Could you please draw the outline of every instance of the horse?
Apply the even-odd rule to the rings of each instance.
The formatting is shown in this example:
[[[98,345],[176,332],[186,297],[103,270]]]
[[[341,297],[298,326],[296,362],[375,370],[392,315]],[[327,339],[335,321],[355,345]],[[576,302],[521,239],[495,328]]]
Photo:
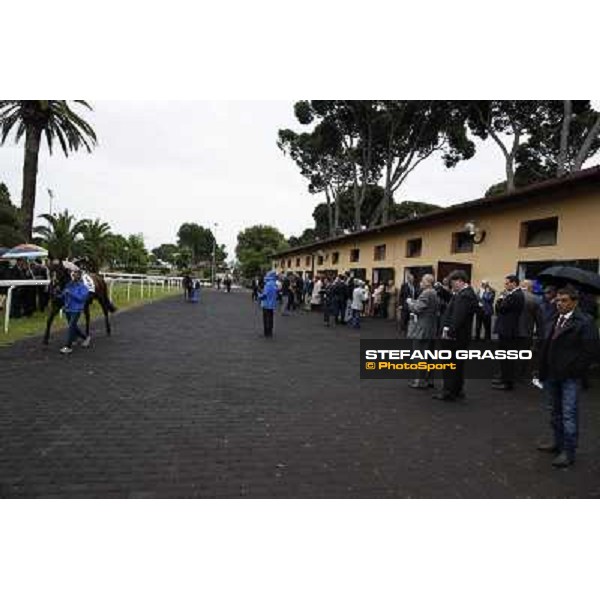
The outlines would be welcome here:
[[[96,300],[99,304],[104,315],[107,337],[111,335],[111,327],[108,313],[116,312],[116,308],[111,301],[109,297],[107,284],[102,276],[98,274],[84,271],[83,280],[90,292],[84,307],[86,337],[90,336],[90,305]],[[45,332],[42,343],[47,346],[53,320],[63,307],[64,303],[62,293],[67,283],[71,280],[70,271],[60,261],[49,266],[50,278],[49,292],[50,300],[50,311],[47,319]]]

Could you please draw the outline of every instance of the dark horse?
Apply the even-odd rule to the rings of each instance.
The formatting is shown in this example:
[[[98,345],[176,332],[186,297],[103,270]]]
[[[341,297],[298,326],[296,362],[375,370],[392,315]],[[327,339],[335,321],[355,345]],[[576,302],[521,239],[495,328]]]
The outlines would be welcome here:
[[[49,291],[50,301],[50,311],[47,320],[45,334],[43,338],[43,343],[47,345],[49,338],[52,322],[63,306],[62,292],[67,284],[71,280],[70,271],[60,262],[49,265],[50,279]],[[97,300],[104,314],[106,330],[107,335],[111,336],[111,327],[109,319],[109,313],[115,312],[116,308],[109,299],[108,288],[102,276],[95,273],[85,273],[83,278],[90,278],[94,287],[94,291],[90,292],[84,308],[85,322],[85,333],[89,338],[90,326],[90,306],[94,300]]]

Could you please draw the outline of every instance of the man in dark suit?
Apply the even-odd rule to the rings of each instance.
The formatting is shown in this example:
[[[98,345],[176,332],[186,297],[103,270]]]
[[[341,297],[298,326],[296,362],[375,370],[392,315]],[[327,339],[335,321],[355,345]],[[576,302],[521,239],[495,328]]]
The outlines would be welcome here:
[[[497,317],[495,329],[499,339],[499,348],[505,350],[516,348],[520,334],[519,325],[524,308],[525,300],[523,292],[519,286],[519,279],[514,275],[507,275],[504,284],[505,289],[496,302],[496,311]],[[500,365],[500,378],[493,381],[492,388],[507,391],[513,389],[516,376],[516,362],[511,360],[501,360]]]
[[[449,280],[453,294],[442,318],[442,345],[448,349],[467,349],[471,337],[473,320],[478,308],[478,298],[469,284],[467,274],[463,271],[458,270],[450,273]],[[456,370],[443,370],[443,388],[441,392],[433,396],[432,398],[447,401],[454,401],[464,396],[463,388],[464,384],[464,360],[453,360],[456,364]]]
[[[542,314],[544,325],[548,322],[554,322],[557,316],[556,299],[557,288],[550,285],[543,288],[543,299],[540,307]]]
[[[568,286],[557,291],[556,304],[558,315],[552,326],[548,328],[541,349],[539,377],[543,384],[544,391],[551,413],[551,423],[554,435],[553,443],[538,445],[540,451],[558,454],[552,464],[556,467],[566,468],[574,462],[578,438],[578,404],[582,379],[591,363],[600,360],[600,346],[598,330],[591,317],[583,312],[578,306],[579,293],[573,288]]]

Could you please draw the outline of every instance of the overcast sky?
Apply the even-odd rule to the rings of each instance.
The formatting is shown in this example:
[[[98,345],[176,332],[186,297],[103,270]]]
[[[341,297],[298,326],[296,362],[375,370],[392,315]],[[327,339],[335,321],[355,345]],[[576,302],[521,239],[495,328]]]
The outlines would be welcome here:
[[[182,222],[195,222],[211,228],[216,221],[218,242],[226,244],[230,260],[235,249],[237,232],[254,224],[272,224],[286,235],[299,234],[313,223],[311,215],[315,205],[324,199],[306,192],[307,184],[292,161],[281,153],[275,144],[279,128],[299,128],[293,114],[293,100],[289,101],[172,101],[168,102],[112,101],[93,102],[94,113],[83,114],[93,125],[100,141],[92,155],[82,151],[66,159],[58,148],[49,156],[44,142],[39,165],[36,213],[48,212],[48,187],[55,192],[54,211],[68,209],[79,218],[100,218],[110,223],[114,232],[126,235],[142,232],[149,250],[162,243],[175,242],[178,228]],[[433,157],[421,164],[409,177],[396,196],[396,201],[409,200],[433,202],[444,206],[481,197],[489,186],[503,179],[503,161],[499,148],[490,141],[479,145],[476,157],[452,169],[444,169],[440,157]],[[23,148],[11,142],[0,148],[0,181],[6,182],[14,203],[20,203]],[[587,166],[600,162],[594,159]]]

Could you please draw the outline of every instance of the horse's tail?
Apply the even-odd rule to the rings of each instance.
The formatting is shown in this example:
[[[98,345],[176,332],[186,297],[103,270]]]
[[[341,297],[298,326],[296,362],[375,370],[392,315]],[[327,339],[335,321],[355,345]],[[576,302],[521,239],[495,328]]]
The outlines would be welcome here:
[[[117,307],[113,304],[109,297],[108,288],[107,284],[102,276],[98,274],[95,274],[91,276],[94,280],[95,290],[96,296],[101,304],[111,313],[117,312]]]

